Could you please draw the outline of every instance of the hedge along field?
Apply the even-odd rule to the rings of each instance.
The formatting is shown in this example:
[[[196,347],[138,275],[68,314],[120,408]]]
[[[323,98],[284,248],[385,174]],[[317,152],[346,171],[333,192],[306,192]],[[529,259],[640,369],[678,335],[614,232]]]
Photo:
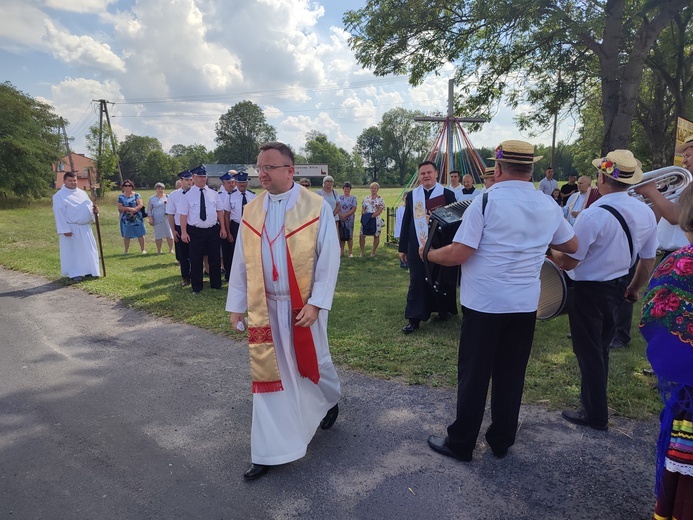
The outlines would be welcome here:
[[[456,366],[460,316],[443,323],[432,321],[413,334],[405,337],[399,329],[405,324],[404,311],[409,274],[400,268],[396,246],[384,243],[384,238],[375,258],[343,258],[329,322],[329,334],[332,353],[337,365],[373,376],[400,381],[407,384],[424,384],[441,387],[454,387],[456,383]],[[138,246],[133,242],[130,255],[123,255],[123,243],[119,232],[116,202],[119,193],[115,192],[98,201],[107,277],[88,279],[78,285],[82,290],[158,316],[198,326],[210,331],[229,336],[233,335],[225,309],[226,285],[222,291],[210,290],[207,284],[200,295],[193,297],[189,288],[181,288],[179,270],[173,254],[157,255],[150,228],[146,237],[148,254],[140,256]],[[60,275],[58,242],[50,200],[28,201],[1,199],[0,206],[4,224],[0,230],[0,265],[6,268],[42,276],[50,280],[67,283]],[[541,403],[552,409],[577,406],[579,390],[579,370],[567,335],[569,331],[567,315],[547,322],[537,322],[534,344],[528,368],[523,401],[527,403]],[[645,344],[637,330],[640,309],[638,304],[629,348],[611,352],[609,403],[613,414],[640,419],[653,418],[661,407],[654,379],[641,371],[649,367],[645,355]],[[402,188],[381,188],[380,192],[389,207],[396,207]],[[360,203],[369,192],[368,187],[355,187],[352,191]],[[145,202],[154,191],[138,190]],[[370,246],[372,238],[367,238],[366,247]],[[355,235],[358,243],[358,223]]]

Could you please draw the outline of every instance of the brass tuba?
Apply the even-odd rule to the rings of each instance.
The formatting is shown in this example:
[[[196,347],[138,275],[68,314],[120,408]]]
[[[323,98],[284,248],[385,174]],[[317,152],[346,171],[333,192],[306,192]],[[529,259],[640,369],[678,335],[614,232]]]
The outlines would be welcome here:
[[[668,166],[662,168],[644,173],[643,180],[639,183],[632,186],[627,190],[628,194],[644,202],[648,202],[642,196],[635,192],[635,188],[654,181],[658,190],[671,202],[675,202],[684,189],[690,184],[693,179],[693,175],[687,169],[677,166]]]

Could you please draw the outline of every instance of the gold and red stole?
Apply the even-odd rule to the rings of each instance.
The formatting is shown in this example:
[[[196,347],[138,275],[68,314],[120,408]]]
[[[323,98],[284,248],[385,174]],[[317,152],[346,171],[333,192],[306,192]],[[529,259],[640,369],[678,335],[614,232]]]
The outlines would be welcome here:
[[[247,271],[248,317],[248,331],[253,393],[263,393],[283,390],[270,326],[262,260],[262,238],[266,215],[265,205],[266,191],[244,206],[242,239],[246,265],[251,266]],[[312,288],[318,227],[323,198],[305,189],[300,189],[295,205],[286,212],[284,228],[287,251],[287,266],[291,298],[292,322],[309,299]],[[293,325],[293,342],[299,374],[317,384],[320,379],[316,351],[310,327],[300,327]]]

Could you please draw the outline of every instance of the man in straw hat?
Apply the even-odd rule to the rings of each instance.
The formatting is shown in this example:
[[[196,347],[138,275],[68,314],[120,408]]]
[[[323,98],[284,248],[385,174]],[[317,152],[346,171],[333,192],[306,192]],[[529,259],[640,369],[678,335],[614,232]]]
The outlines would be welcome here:
[[[488,191],[495,183],[495,179],[494,175],[495,167],[486,167],[484,172],[481,176],[484,186],[480,191],[480,195],[482,195]]]
[[[602,196],[593,204],[582,212],[574,227],[579,245],[577,252],[568,254],[555,251],[553,257],[573,281],[573,301],[569,308],[569,318],[574,352],[581,370],[581,409],[562,411],[563,418],[571,423],[601,430],[608,429],[607,385],[609,358],[609,345],[615,330],[616,313],[623,300],[637,301],[639,289],[646,283],[654,267],[657,246],[655,217],[652,211],[641,201],[627,194],[628,187],[641,181],[643,175],[640,163],[629,150],[615,150],[592,162],[598,171],[597,186]],[[628,282],[629,270],[638,261],[632,280]]]
[[[482,422],[489,384],[493,378],[493,389],[491,397],[492,422],[484,436],[495,457],[504,457],[515,440],[526,368],[533,340],[540,289],[539,277],[548,244],[559,250],[571,253],[577,251],[577,242],[572,228],[562,216],[561,208],[530,183],[534,163],[542,157],[534,157],[534,145],[521,141],[511,140],[502,142],[495,153],[494,187],[482,197],[475,198],[467,210],[451,245],[428,251],[428,260],[443,265],[461,265],[460,299],[463,313],[458,356],[457,418],[447,429],[447,437],[430,436],[427,443],[436,452],[463,461],[470,461]]]

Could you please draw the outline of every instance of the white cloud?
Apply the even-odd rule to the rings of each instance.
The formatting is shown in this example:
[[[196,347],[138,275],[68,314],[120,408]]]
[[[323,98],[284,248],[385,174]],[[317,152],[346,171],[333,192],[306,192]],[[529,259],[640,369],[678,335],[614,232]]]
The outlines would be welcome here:
[[[58,29],[51,20],[45,20],[46,33],[44,39],[53,56],[68,64],[111,71],[125,72],[125,64],[110,48],[107,44],[101,43],[89,36],[80,36],[72,35]]]
[[[43,12],[29,4],[24,0],[3,0],[2,12],[0,18],[0,48],[13,52],[21,51],[26,47],[35,49],[42,47],[42,32],[36,28],[42,27],[47,17]]]
[[[109,5],[115,2],[115,0],[45,0],[45,6],[54,9],[79,13],[99,13],[105,11]]]

